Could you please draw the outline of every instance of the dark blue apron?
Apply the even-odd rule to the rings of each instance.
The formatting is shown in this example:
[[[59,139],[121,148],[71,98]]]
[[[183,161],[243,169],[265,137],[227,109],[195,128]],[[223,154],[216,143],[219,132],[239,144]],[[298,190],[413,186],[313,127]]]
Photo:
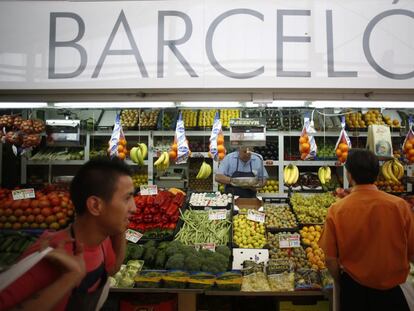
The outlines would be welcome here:
[[[256,195],[257,191],[251,189],[247,189],[233,186],[229,184],[225,186],[225,192],[227,193],[231,193],[238,196],[242,198],[252,198],[256,197]],[[250,159],[250,172],[246,172],[238,171],[239,165],[239,158],[237,158],[237,164],[235,172],[232,174],[231,178],[244,177],[256,177],[253,173],[252,166],[252,162]]]
[[[95,270],[88,272],[81,282],[78,287],[74,288],[66,306],[66,310],[71,311],[94,311],[97,306],[108,278],[108,275],[105,266],[105,254],[102,243],[101,247],[104,258],[103,262],[98,266]],[[98,288],[94,291],[89,293],[88,289],[98,282],[99,281]],[[75,239],[74,231],[71,225],[70,231],[72,238]],[[74,240],[73,245],[73,254],[76,250],[76,243]]]

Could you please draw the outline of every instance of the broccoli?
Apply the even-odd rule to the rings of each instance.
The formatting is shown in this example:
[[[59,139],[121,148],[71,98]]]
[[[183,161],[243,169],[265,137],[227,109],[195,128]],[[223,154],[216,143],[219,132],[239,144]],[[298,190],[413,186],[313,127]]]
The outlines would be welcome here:
[[[166,265],[165,266],[166,269],[176,270],[180,270],[184,269],[184,255],[180,254],[176,254],[168,258]]]
[[[142,246],[146,249],[153,247],[157,247],[157,242],[153,240],[150,240],[148,241]]]
[[[144,253],[143,259],[146,266],[147,267],[151,267],[155,259],[156,251],[157,251],[155,247],[149,247],[151,248],[147,248]]]
[[[158,248],[158,250],[163,250],[167,248],[169,246],[170,242],[166,241],[159,243]]]
[[[202,263],[202,261],[200,257],[196,255],[187,255],[189,256],[185,257],[184,263],[185,265],[185,269],[188,271],[200,271]]]
[[[167,258],[181,252],[183,245],[181,242],[177,241],[174,241],[170,243],[169,244],[165,251],[166,251]]]
[[[181,252],[184,256],[195,255],[197,253],[196,249],[192,246],[182,246],[181,251],[180,249],[180,254]]]
[[[221,254],[217,253],[212,253],[212,255],[203,259],[201,270],[201,271],[206,272],[210,272],[216,274],[221,272],[225,272],[227,269],[229,262],[228,258],[227,258]]]
[[[217,254],[218,253],[221,254],[225,256],[227,258],[231,256],[231,251],[228,246],[220,245],[222,246],[217,246],[215,250]]]
[[[132,244],[134,245],[128,246],[129,254],[129,259],[133,259],[137,260],[142,258],[144,252],[144,248],[140,245]]]
[[[155,257],[155,261],[154,265],[156,269],[164,269],[164,267],[166,260],[166,255],[164,251],[162,250],[158,250]]]

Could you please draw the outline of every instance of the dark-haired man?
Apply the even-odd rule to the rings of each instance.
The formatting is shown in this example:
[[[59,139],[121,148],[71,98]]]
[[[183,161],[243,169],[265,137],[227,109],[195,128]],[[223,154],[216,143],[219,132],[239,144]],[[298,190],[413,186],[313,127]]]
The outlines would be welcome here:
[[[351,193],[333,205],[329,208],[323,232],[319,243],[325,253],[327,266],[340,288],[340,299],[341,311],[397,310],[401,311],[410,309],[399,285],[405,283],[409,272],[409,261],[414,262],[414,215],[409,205],[402,199],[378,190],[374,184],[379,172],[379,160],[372,152],[365,149],[351,149],[345,165],[347,177],[353,187]]]
[[[92,160],[82,166],[72,181],[70,189],[71,197],[75,207],[76,217],[74,223],[66,229],[53,233],[45,233],[39,241],[48,240],[48,244],[55,247],[60,244],[47,258],[41,261],[6,289],[0,293],[0,310],[7,310],[14,307],[19,310],[96,310],[99,300],[105,300],[107,292],[107,277],[117,272],[124,259],[126,245],[125,236],[129,215],[135,211],[135,206],[133,198],[134,188],[129,167],[120,160],[105,159]],[[26,255],[39,249],[40,241],[28,251]]]

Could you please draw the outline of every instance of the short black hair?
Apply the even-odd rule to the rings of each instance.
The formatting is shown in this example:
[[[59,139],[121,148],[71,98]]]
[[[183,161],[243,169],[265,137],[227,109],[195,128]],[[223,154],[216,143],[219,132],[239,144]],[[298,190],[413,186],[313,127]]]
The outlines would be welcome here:
[[[378,176],[379,172],[379,162],[378,158],[371,150],[365,149],[352,148],[349,151],[345,166],[351,175],[353,180],[358,184],[373,184],[376,180]]]
[[[89,196],[97,196],[107,202],[111,200],[116,188],[116,184],[120,176],[131,176],[132,172],[127,164],[117,158],[111,159],[104,157],[100,157],[91,160],[84,164],[79,170],[73,179],[70,186],[70,191],[71,199],[75,207],[76,214],[81,215],[86,212],[86,202]]]

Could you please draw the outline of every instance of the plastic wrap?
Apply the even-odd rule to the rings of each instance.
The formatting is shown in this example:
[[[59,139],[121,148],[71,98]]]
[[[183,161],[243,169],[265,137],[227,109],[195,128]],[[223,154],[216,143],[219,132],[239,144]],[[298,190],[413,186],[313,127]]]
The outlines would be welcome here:
[[[304,120],[304,124],[301,135],[299,141],[299,150],[301,155],[301,159],[304,160],[308,160],[313,159],[316,157],[317,151],[317,147],[316,142],[314,136],[311,135],[317,132],[315,130],[314,128],[313,121],[310,121],[309,116],[305,116]]]
[[[209,152],[214,161],[218,162],[224,158],[226,154],[226,150],[224,146],[224,137],[222,131],[222,124],[218,112],[216,112],[210,138]]]
[[[182,118],[182,113],[180,113],[177,123],[176,127],[175,136],[175,141],[177,145],[177,153],[176,164],[179,164],[186,163],[188,158],[190,155],[190,151],[187,139],[186,138],[185,131],[184,122]]]
[[[414,163],[414,133],[412,129],[413,122],[411,116],[409,119],[409,130],[405,138],[403,145],[403,151],[407,160],[410,164]]]
[[[336,154],[337,158],[340,163],[345,163],[347,158],[349,149],[351,149],[352,146],[351,141],[345,129],[345,120],[346,119],[342,118],[342,124],[341,122],[342,129],[339,136],[338,140],[335,146]]]

